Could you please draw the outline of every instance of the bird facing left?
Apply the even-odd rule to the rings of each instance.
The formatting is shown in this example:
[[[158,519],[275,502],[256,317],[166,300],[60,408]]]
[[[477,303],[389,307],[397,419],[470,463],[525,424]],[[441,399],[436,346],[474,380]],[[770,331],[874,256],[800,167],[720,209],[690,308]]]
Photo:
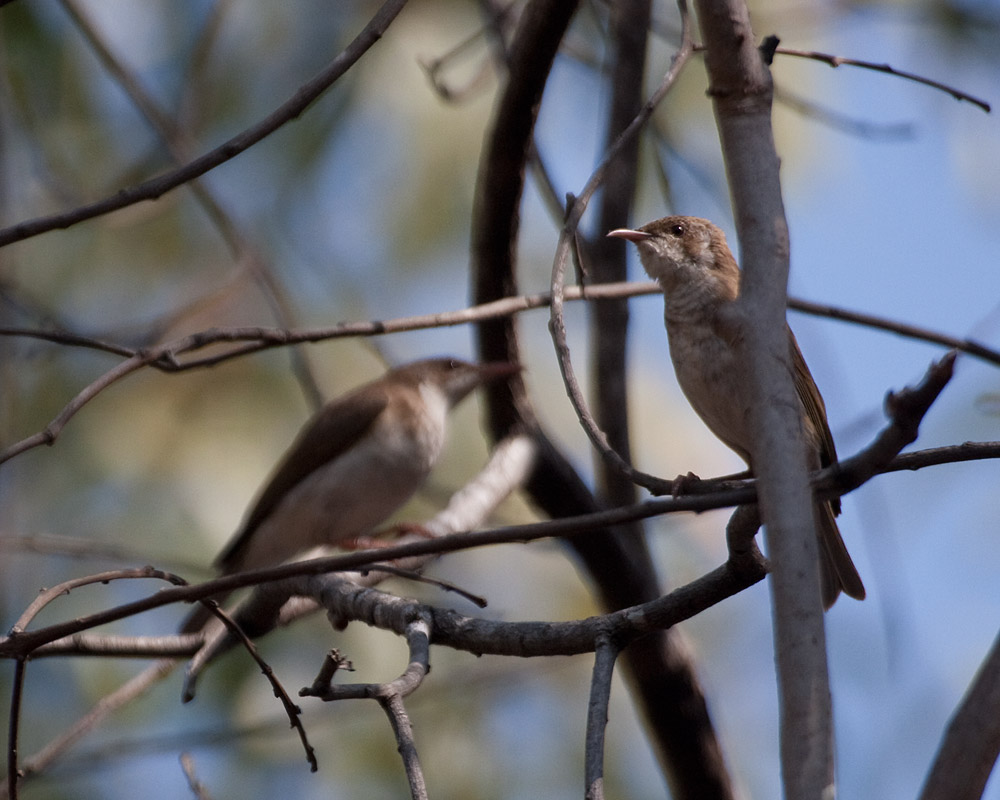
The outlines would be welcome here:
[[[521,367],[505,362],[474,364],[451,358],[421,360],[392,369],[379,378],[331,401],[305,425],[268,480],[237,531],[215,562],[222,575],[281,564],[316,546],[344,544],[371,533],[415,494],[427,477],[443,449],[448,411],[480,385],[515,374]],[[198,632],[212,615],[207,608],[199,604],[182,625],[180,633]]]

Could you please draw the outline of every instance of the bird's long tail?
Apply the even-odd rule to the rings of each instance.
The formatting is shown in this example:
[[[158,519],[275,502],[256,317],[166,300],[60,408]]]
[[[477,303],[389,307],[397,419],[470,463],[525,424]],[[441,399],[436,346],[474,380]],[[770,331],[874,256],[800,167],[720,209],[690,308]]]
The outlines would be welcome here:
[[[833,604],[842,590],[847,596],[862,601],[866,595],[864,585],[842,538],[830,502],[824,502],[816,505],[817,527],[820,544],[820,558],[823,607],[828,610]]]

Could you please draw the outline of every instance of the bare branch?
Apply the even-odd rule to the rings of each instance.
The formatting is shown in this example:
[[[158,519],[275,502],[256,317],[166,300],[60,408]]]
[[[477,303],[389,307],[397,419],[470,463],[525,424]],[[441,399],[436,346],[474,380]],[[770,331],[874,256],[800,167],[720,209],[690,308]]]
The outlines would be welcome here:
[[[180,760],[181,767],[192,793],[196,800],[211,800],[211,796],[207,789],[198,778],[196,773],[194,761],[189,753],[181,753]]]
[[[923,800],[977,800],[983,796],[984,789],[1000,752],[1000,637],[998,637],[976,675],[950,722],[919,798]]]
[[[0,464],[22,453],[40,446],[53,444],[61,431],[73,416],[88,402],[106,388],[119,380],[136,371],[154,359],[141,355],[134,355],[107,372],[78,393],[43,430],[14,444],[0,452]]]
[[[904,337],[941,345],[951,349],[959,350],[996,366],[1000,366],[1000,353],[968,338],[960,339],[922,327],[899,322],[875,315],[849,310],[826,304],[816,303],[794,298],[789,298],[788,304],[791,309],[807,314],[850,322],[894,333]]]
[[[18,765],[18,745],[25,672],[26,672],[26,659],[20,657],[15,664],[14,680],[12,681],[10,710],[8,720],[8,732],[7,765],[8,772],[6,785],[8,796],[14,800],[18,799],[18,785],[22,772]]]
[[[296,580],[296,593],[315,597],[336,619],[349,619],[403,635],[413,619],[423,617],[432,621],[431,636],[434,643],[479,655],[484,654],[524,657],[571,655],[594,652],[599,638],[610,633],[622,645],[681,622],[762,580],[767,572],[762,568],[757,570],[737,569],[727,563],[653,601],[599,616],[570,622],[502,622],[472,618],[449,609],[433,607],[370,588],[356,586],[336,576],[318,576]]]
[[[604,800],[604,760],[605,736],[608,720],[613,671],[620,649],[611,637],[603,636],[597,639],[588,710],[586,732],[585,761],[585,800]]]
[[[430,621],[423,617],[417,617],[407,625],[404,633],[409,647],[409,663],[403,673],[393,681],[382,684],[363,684],[333,685],[329,682],[335,672],[327,667],[331,662],[329,656],[324,664],[324,669],[313,685],[300,690],[300,696],[317,697],[325,701],[373,698],[377,700],[389,719],[397,744],[397,748],[403,760],[411,795],[414,800],[426,800],[427,792],[422,770],[417,753],[411,724],[402,700],[419,688],[430,669]]]
[[[991,105],[985,101],[942,83],[916,74],[896,69],[887,63],[878,63],[848,58],[812,51],[806,51],[781,47],[777,47],[774,53],[820,61],[834,68],[844,65],[859,67],[865,69],[884,73],[922,84],[947,93],[957,100],[971,103],[977,106],[987,113],[991,112]]]
[[[771,126],[773,87],[768,62],[778,39],[770,37],[758,51],[745,2],[697,0],[696,7],[705,46],[709,86],[741,249],[742,272],[732,325],[738,332],[739,380],[748,387],[753,469],[759,481],[760,506],[772,567],[770,584],[779,698],[782,783],[786,800],[817,798],[832,790],[834,742],[818,559],[818,546],[803,436],[802,408],[794,386],[786,319],[789,242],[779,176],[779,163]]]
[[[679,48],[672,58],[670,66],[662,81],[638,114],[618,137],[600,164],[587,181],[580,195],[573,200],[568,211],[566,223],[560,234],[553,263],[551,282],[551,309],[550,330],[567,393],[584,429],[594,446],[609,465],[629,477],[633,482],[646,487],[655,494],[669,494],[668,484],[650,475],[635,470],[611,446],[590,413],[571,362],[563,311],[565,271],[570,247],[575,237],[577,228],[591,197],[602,183],[609,168],[646,123],[657,106],[673,86],[693,51],[689,18],[686,13],[686,4],[681,3],[683,31]]]
[[[393,694],[380,699],[380,704],[390,721],[397,743],[397,747],[403,761],[411,796],[415,800],[427,800],[428,796],[422,770],[417,753],[413,734],[413,730],[401,696],[397,694]]]
[[[143,568],[133,569],[113,570],[98,574],[70,580],[61,583],[50,589],[42,591],[10,629],[12,634],[22,633],[38,613],[56,599],[69,594],[73,589],[95,584],[107,584],[114,580],[131,579],[148,579],[153,578],[166,581],[176,586],[187,585],[187,582],[178,576],[148,566]]]
[[[551,303],[551,292],[513,296],[460,309],[377,321],[342,322],[326,327],[295,330],[265,327],[211,328],[169,342],[147,366],[170,373],[192,369],[213,366],[224,361],[274,347],[358,336],[372,336],[460,325],[505,318],[526,311],[549,307]],[[1000,352],[968,338],[960,339],[927,328],[837,306],[789,297],[788,308],[802,313],[848,322],[955,349],[1000,367]],[[0,326],[0,336],[36,339],[128,357],[137,356],[141,351],[131,347],[66,331]],[[563,302],[614,299],[660,294],[662,289],[653,281],[634,282],[627,281],[564,287]],[[249,346],[201,360],[178,361],[179,356],[216,345],[231,342],[244,342]]]
[[[144,366],[170,372],[214,366],[224,361],[279,346],[353,336],[376,335],[455,325],[504,318],[520,312],[551,305],[551,292],[500,299],[455,311],[399,318],[386,321],[344,322],[332,327],[294,331],[264,327],[210,329],[189,335],[146,351],[137,350],[100,340],[60,331],[44,331],[13,327],[0,327],[0,336],[36,338],[70,346],[77,346],[128,356],[127,360],[103,375],[74,398],[45,429],[0,451],[0,464],[36,447],[52,444],[67,422],[88,402],[107,387]],[[802,312],[860,324],[957,349],[992,364],[1000,365],[1000,353],[970,339],[959,339],[927,329],[833,306],[791,298],[788,307]],[[659,287],[653,282],[622,282],[581,287],[564,287],[563,301],[611,299],[659,293]],[[178,356],[224,342],[247,342],[244,346],[201,359],[178,362]],[[655,494],[667,494],[671,490],[667,481],[627,467],[637,483],[646,486]],[[599,432],[573,377],[581,407],[581,422],[588,419],[592,428]]]

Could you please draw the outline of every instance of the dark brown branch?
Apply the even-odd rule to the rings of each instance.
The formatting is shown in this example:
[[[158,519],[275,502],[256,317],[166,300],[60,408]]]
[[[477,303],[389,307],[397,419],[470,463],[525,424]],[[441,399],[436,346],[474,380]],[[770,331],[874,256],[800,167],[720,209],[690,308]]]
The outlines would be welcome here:
[[[107,584],[114,580],[143,579],[156,579],[166,581],[176,586],[184,586],[188,583],[178,576],[148,566],[135,569],[114,570],[70,580],[61,583],[50,589],[42,591],[10,629],[11,635],[23,633],[34,617],[55,600],[70,593],[74,589],[89,585],[100,584]]]
[[[526,165],[532,151],[532,130],[549,71],[573,8],[573,3],[534,1],[527,6],[510,49],[508,80],[500,93],[481,159],[472,223],[472,259],[476,301],[482,303],[516,293],[515,255],[517,248],[519,213]],[[560,518],[597,510],[597,503],[575,470],[541,431],[522,381],[486,391],[490,431],[497,440],[515,430],[529,430],[538,442],[538,465],[525,487],[532,500],[551,517]],[[610,528],[572,543],[599,589],[604,607],[621,608],[657,596],[660,591],[647,548],[641,541]],[[676,762],[676,773],[689,767],[664,732],[680,729],[674,723],[682,710],[667,699],[675,679],[679,685],[686,682],[660,641],[652,638],[632,646],[624,656],[640,692],[639,701],[647,714],[662,763]],[[479,354],[484,361],[496,358],[516,359],[519,347],[513,322],[500,321],[478,325]]]
[[[376,43],[405,4],[407,0],[387,0],[362,31],[324,70],[300,87],[292,97],[261,121],[233,137],[218,147],[178,168],[128,189],[123,189],[111,196],[95,203],[52,215],[18,223],[0,231],[0,247],[56,229],[64,229],[79,223],[146,200],[153,200],[225,163],[299,116],[370,49]]]
[[[26,659],[18,658],[15,663],[15,671],[11,689],[11,701],[8,721],[7,774],[7,786],[8,796],[13,800],[18,800],[18,785],[21,775],[21,771],[18,764],[19,754],[18,742],[26,667]]]
[[[700,482],[693,485],[694,494],[653,500],[628,507],[551,520],[547,522],[452,535],[430,541],[419,541],[383,548],[231,575],[196,585],[161,590],[156,595],[102,612],[35,631],[13,634],[0,640],[0,658],[15,658],[28,655],[47,643],[111,622],[175,602],[191,602],[236,589],[304,575],[314,575],[369,567],[375,570],[378,561],[403,559],[515,541],[530,541],[543,538],[576,536],[659,514],[687,511],[700,511],[756,502],[756,489],[753,481]],[[897,417],[876,439],[874,443],[857,455],[816,474],[817,491],[847,492],[871,474],[890,469],[915,469],[944,462],[941,447],[930,450],[925,464],[920,462],[920,452],[901,457],[901,465],[893,467],[893,448],[902,448],[915,434],[918,421],[913,415],[926,409],[943,387],[943,381],[948,364],[935,364],[920,387],[899,393],[893,407]],[[1000,441],[977,444],[967,443],[956,448],[961,460],[1000,457]]]
[[[952,377],[956,353],[950,352],[939,361],[931,365],[923,380],[915,387],[907,387],[895,393],[889,391],[885,402],[886,412],[890,419],[890,425],[882,429],[874,441],[855,456],[828,468],[836,478],[837,491],[856,488],[876,474],[884,470],[889,463],[906,446],[916,440],[920,424],[932,404],[938,397]]]
[[[421,615],[413,619],[403,632],[409,648],[409,662],[403,673],[394,680],[383,684],[364,684],[332,685],[331,680],[337,669],[330,667],[336,662],[328,655],[320,675],[312,686],[301,689],[300,696],[316,697],[326,701],[373,698],[377,700],[389,719],[397,744],[397,750],[402,758],[411,796],[415,800],[427,800],[427,790],[415,744],[412,726],[402,700],[421,686],[430,669],[430,642],[431,624],[429,618]]]
[[[596,643],[595,656],[587,718],[585,752],[585,800],[604,800],[604,761],[605,737],[609,713],[613,669],[621,648],[608,636],[599,636]]]
[[[692,617],[762,580],[767,572],[762,567],[757,570],[735,569],[727,563],[655,600],[595,617],[566,622],[510,622],[476,619],[449,609],[433,607],[370,588],[353,587],[324,576],[307,577],[297,580],[297,593],[316,598],[332,616],[349,619],[403,635],[413,619],[425,616],[431,621],[431,638],[433,643],[479,655],[486,654],[529,658],[560,655],[576,655],[594,652],[601,637],[611,634],[623,646],[637,639],[667,628]]]
[[[628,307],[626,299],[594,303],[590,307],[590,346],[592,374],[600,376],[593,384],[595,416],[611,447],[630,463],[627,376]],[[606,148],[610,149],[640,110],[646,57],[646,41],[650,18],[650,0],[624,0],[611,5],[611,98],[606,131]],[[636,135],[620,148],[614,169],[609,170],[599,201],[597,239],[584,249],[590,257],[588,283],[606,283],[624,281],[626,277],[626,250],[617,242],[602,235],[606,231],[626,226],[629,221],[637,183],[639,139]],[[602,501],[615,506],[635,502],[636,488],[626,475],[599,460],[596,468]],[[637,528],[631,534],[641,535]]]

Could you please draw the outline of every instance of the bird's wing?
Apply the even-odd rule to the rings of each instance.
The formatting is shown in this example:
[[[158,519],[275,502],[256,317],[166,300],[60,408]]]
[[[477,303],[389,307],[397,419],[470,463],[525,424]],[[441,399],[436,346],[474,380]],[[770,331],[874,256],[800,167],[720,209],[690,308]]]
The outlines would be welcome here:
[[[351,448],[365,435],[388,404],[387,396],[369,385],[364,395],[350,394],[333,401],[321,410],[303,429],[285,455],[248,514],[240,530],[214,562],[221,571],[226,572],[237,563],[241,552],[257,528],[272,512],[290,490],[309,475]]]
[[[819,441],[820,466],[825,467],[837,461],[837,457],[834,440],[828,422],[824,401],[803,357],[792,331],[788,328],[795,387],[806,412],[806,418],[813,422]],[[831,506],[835,515],[839,515],[841,508],[839,497],[831,500]]]

